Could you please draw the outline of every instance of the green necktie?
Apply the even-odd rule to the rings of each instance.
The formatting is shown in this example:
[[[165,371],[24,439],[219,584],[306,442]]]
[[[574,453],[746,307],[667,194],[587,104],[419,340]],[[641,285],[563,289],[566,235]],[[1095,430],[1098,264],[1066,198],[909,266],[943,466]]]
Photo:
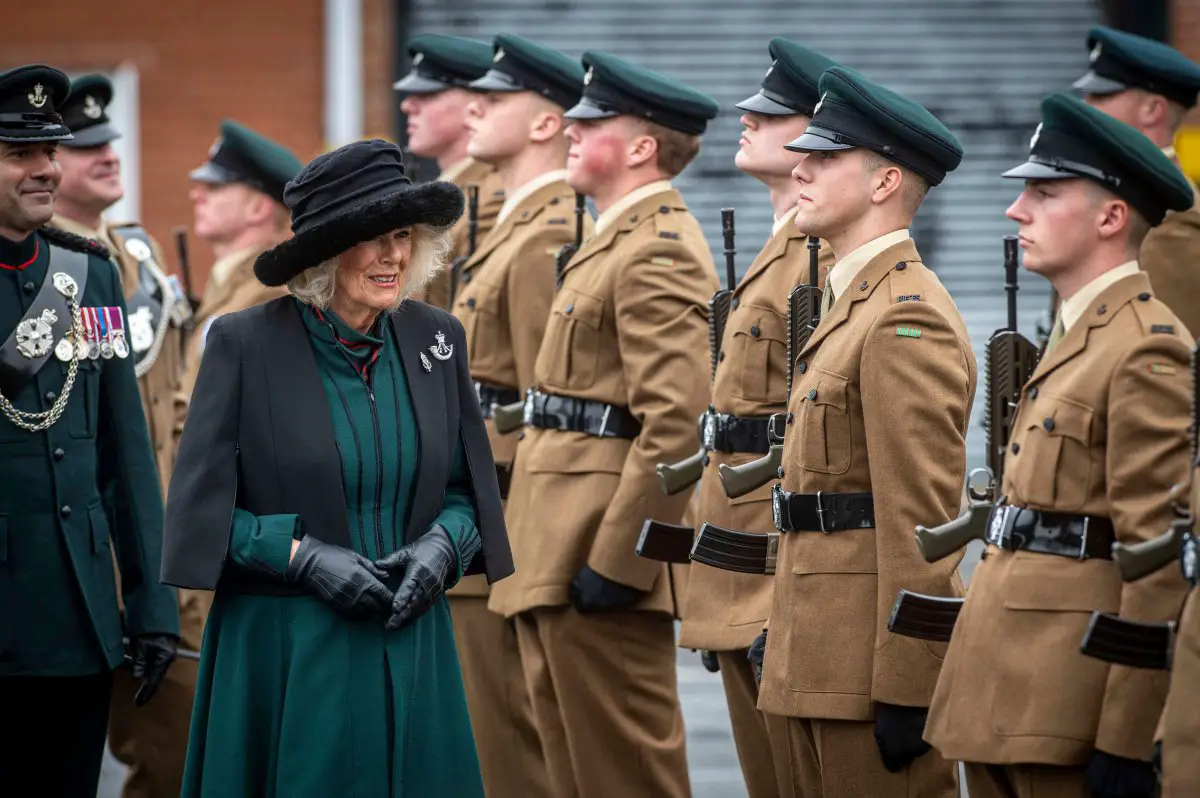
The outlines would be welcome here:
[[[1064,323],[1060,312],[1057,318],[1047,343],[1045,352],[1048,354],[1059,343],[1066,333]]]
[[[835,302],[835,297],[832,287],[828,282],[823,292],[821,307],[821,316],[824,317],[828,314]]]

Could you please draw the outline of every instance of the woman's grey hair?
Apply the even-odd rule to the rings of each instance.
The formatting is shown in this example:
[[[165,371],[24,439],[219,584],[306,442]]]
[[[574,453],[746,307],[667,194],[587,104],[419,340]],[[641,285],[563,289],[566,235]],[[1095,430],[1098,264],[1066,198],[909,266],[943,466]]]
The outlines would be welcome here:
[[[393,310],[399,307],[408,296],[422,292],[437,274],[444,270],[451,248],[449,228],[418,224],[412,226],[412,245],[411,254],[403,276],[404,282]],[[338,256],[302,272],[288,281],[287,288],[298,300],[323,310],[328,308],[336,290],[335,274],[338,267]]]

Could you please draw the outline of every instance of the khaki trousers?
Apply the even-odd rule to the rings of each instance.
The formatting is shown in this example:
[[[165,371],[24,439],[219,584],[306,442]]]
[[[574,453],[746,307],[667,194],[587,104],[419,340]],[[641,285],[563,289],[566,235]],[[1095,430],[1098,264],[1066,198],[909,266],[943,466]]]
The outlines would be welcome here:
[[[533,721],[532,708],[522,669],[515,630],[511,621],[487,610],[487,596],[449,596],[449,602],[467,702],[487,798],[550,798],[551,794],[541,743]]]
[[[965,762],[964,769],[968,791],[971,798],[1091,798],[1087,788],[1085,768],[1079,767],[1066,767],[1042,765],[995,765]]]
[[[874,723],[870,721],[849,721],[795,718],[787,718],[793,780],[798,795],[808,798],[959,798],[956,763],[945,759],[934,749],[915,760],[908,768],[898,773],[891,773],[883,765],[874,736]],[[980,798],[972,792],[970,798]]]
[[[177,659],[171,666],[157,692],[149,703],[140,708],[134,707],[134,697],[140,685],[126,667],[115,670],[108,728],[108,742],[114,757],[129,768],[122,798],[177,798],[180,794],[199,664],[193,660]],[[181,590],[179,597],[181,634],[180,647],[198,652],[202,642],[204,625],[212,599],[212,592]]]
[[[677,693],[674,626],[669,616],[628,610],[584,616],[567,607],[538,608],[515,617],[522,661],[555,798],[686,798],[690,795],[683,720]]]
[[[745,649],[731,652],[717,652],[718,659],[738,757],[746,785],[749,798],[797,798],[792,781],[788,750],[787,718],[765,713],[757,709],[758,692],[752,665],[747,658]]]

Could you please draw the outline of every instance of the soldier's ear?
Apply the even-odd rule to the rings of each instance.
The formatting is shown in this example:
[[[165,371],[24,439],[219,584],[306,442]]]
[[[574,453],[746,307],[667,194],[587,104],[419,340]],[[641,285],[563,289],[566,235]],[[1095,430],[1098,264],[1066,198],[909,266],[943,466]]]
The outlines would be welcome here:
[[[627,152],[627,166],[632,167],[639,167],[658,158],[659,144],[657,139],[648,133],[639,133],[631,139]]]
[[[562,139],[564,130],[564,119],[561,114],[550,110],[536,112],[530,124],[530,140],[536,143],[543,143],[549,141]]]

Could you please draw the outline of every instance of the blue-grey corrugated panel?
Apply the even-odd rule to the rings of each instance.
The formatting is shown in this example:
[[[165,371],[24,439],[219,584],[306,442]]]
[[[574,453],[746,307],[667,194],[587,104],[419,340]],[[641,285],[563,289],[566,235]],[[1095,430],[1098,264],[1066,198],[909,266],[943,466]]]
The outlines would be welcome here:
[[[991,332],[1004,323],[1002,236],[1016,229],[1003,215],[1021,184],[1000,179],[1000,172],[1025,158],[1043,94],[1068,87],[1086,68],[1085,34],[1098,19],[1098,4],[1091,0],[826,0],[803,2],[772,0],[612,0],[588,3],[527,0],[416,0],[412,4],[413,32],[441,32],[487,39],[499,30],[521,34],[577,56],[585,49],[606,50],[680,78],[715,97],[724,111],[709,127],[700,156],[676,183],[705,228],[720,264],[720,207],[737,208],[739,263],[743,271],[770,232],[771,212],[761,185],[737,171],[732,163],[741,129],[734,104],[755,91],[769,63],[765,46],[772,36],[786,36],[821,51],[931,108],[960,138],[966,154],[962,166],[931,192],[913,228],[926,258],[955,297],[968,324],[982,372],[984,345]],[[1021,327],[1030,336],[1047,302],[1048,288],[1042,279],[1022,273]],[[973,465],[983,461],[983,435],[975,424],[969,446]],[[977,420],[985,406],[981,396],[976,405]]]

